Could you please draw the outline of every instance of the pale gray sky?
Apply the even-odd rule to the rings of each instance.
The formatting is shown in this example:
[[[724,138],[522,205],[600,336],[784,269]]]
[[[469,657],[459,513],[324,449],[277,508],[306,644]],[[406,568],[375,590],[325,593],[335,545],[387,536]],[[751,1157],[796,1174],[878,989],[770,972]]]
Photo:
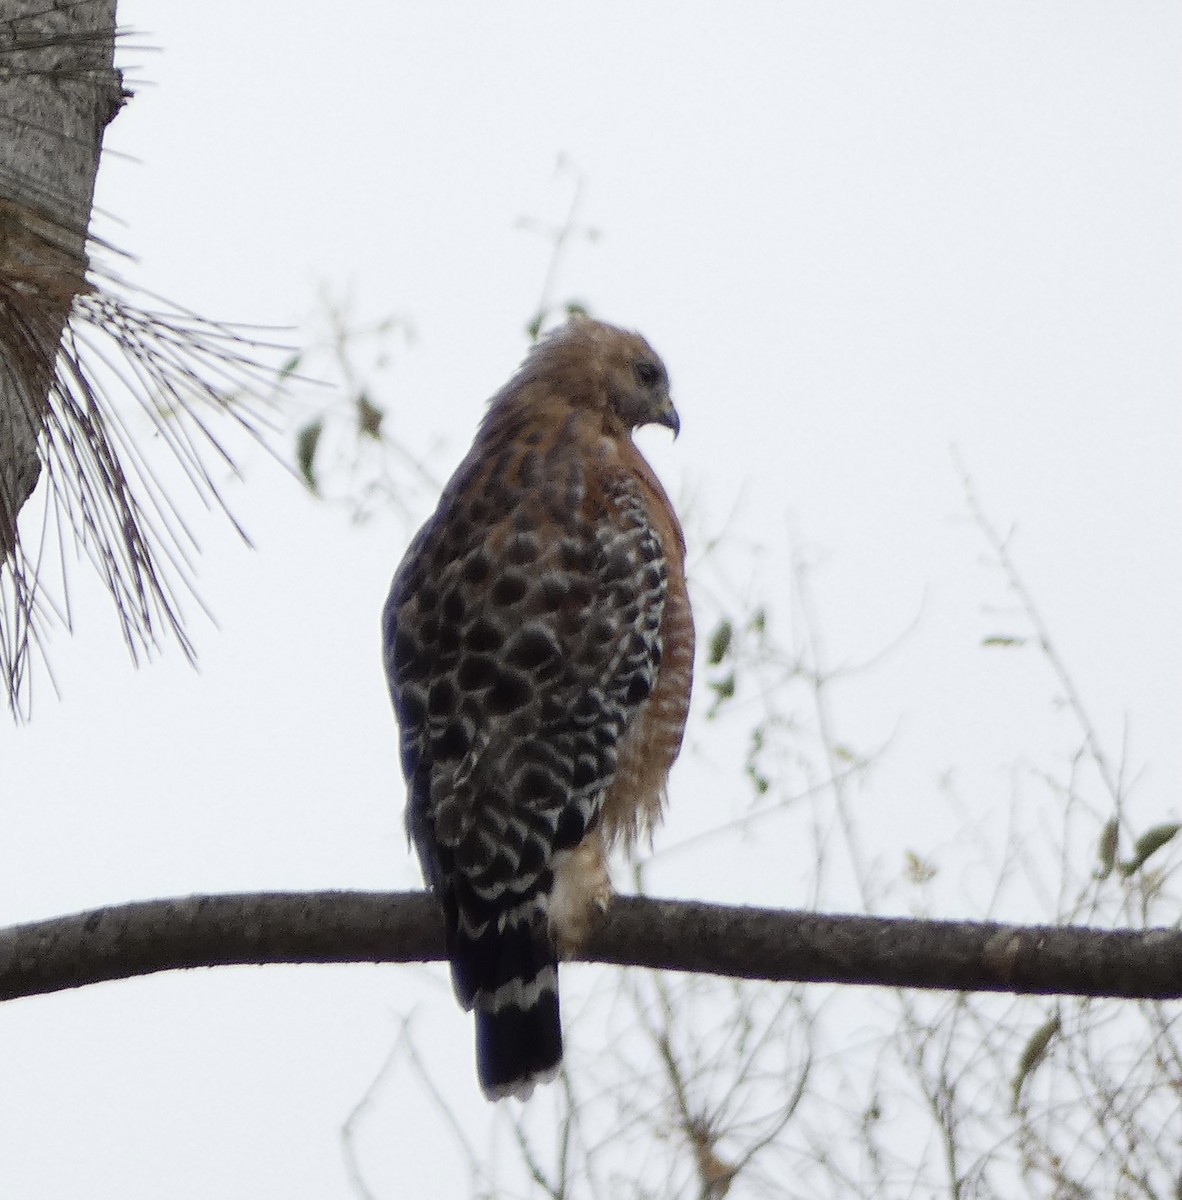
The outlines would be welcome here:
[[[555,162],[567,155],[586,180],[580,219],[601,233],[571,246],[557,291],[646,334],[668,362],[684,431],[675,445],[658,430],[641,439],[699,539],[725,531],[723,557],[695,580],[708,621],[728,572],[738,593],[763,596],[789,638],[789,549],[808,556],[826,643],[835,664],[860,662],[907,635],[880,664],[838,691],[841,735],[863,751],[893,739],[858,809],[884,881],[897,877],[905,850],[935,855],[970,819],[1000,831],[1011,808],[1015,761],[1060,764],[1078,745],[1046,666],[1032,654],[982,650],[983,636],[1024,631],[968,517],[951,448],[956,445],[1037,598],[1110,752],[1126,756],[1136,823],[1178,819],[1182,761],[1182,544],[1178,538],[1182,287],[1182,14],[1167,4],[888,4],[416,5],[379,3],[159,5],[123,2],[136,96],[108,132],[96,231],[138,257],[122,274],[206,316],[308,331],[322,286],[350,296],[359,320],[405,315],[417,336],[385,376],[391,428],[445,477],[465,449],[485,401],[519,362],[549,251],[518,219],[562,220],[572,187]],[[98,590],[76,571],[76,636],[50,640],[61,700],[42,685],[29,727],[1,729],[0,921],[26,920],[108,902],[200,891],[335,887],[406,888],[419,879],[404,845],[395,733],[378,661],[377,614],[410,528],[395,512],[356,528],[249,454],[247,484],[229,493],[258,550],[245,551],[212,516],[197,515],[203,593],[221,628],[195,621],[200,674],[173,652],[145,671],[130,667]],[[223,970],[120,984],[0,1006],[0,1193],[44,1197],[350,1196],[337,1134],[412,1009],[426,1060],[481,1142],[489,1115],[473,1086],[468,1022],[453,1008],[442,968]],[[377,1197],[452,1192],[465,1176],[417,1087],[404,1075],[381,1093],[362,1127],[362,1166]],[[666,893],[794,906],[809,896],[789,864],[806,833],[788,821],[758,844],[733,839],[654,874]],[[743,811],[737,734],[697,723],[674,785],[668,842]],[[949,859],[946,916],[979,915],[991,883],[975,864]],[[952,769],[962,811],[947,809],[939,780]],[[828,902],[857,904],[838,879]]]

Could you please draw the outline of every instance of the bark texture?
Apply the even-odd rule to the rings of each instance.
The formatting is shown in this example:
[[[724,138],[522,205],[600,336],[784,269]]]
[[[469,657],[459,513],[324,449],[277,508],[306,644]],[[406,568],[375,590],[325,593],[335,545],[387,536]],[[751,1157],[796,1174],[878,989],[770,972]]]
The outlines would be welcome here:
[[[1182,998],[1182,932],[1166,929],[1117,931],[1075,927],[1026,927],[995,924],[826,915],[621,896],[582,957],[587,961],[761,980],[839,983],[925,989],[1165,999]],[[100,909],[0,931],[0,1000],[176,969],[239,964],[439,961],[444,955],[443,920],[436,900],[427,893],[336,892],[205,896],[161,900]]]
[[[0,561],[16,547],[16,517],[35,486],[41,470],[37,446],[47,410],[57,349],[75,295],[85,287],[87,232],[103,132],[123,101],[121,74],[114,69],[115,0],[5,0],[0,9]]]

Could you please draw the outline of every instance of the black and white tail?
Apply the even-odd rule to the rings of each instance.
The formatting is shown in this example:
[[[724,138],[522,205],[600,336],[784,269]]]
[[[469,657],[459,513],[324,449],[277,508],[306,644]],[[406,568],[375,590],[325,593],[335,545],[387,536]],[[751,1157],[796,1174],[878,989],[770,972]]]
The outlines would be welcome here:
[[[536,1084],[550,1081],[556,1073],[563,1054],[558,987],[558,959],[548,931],[541,897],[536,895],[481,922],[471,922],[468,915],[446,904],[453,984],[460,1004],[475,1014],[477,1071],[482,1089],[491,1101],[511,1096],[526,1100]]]

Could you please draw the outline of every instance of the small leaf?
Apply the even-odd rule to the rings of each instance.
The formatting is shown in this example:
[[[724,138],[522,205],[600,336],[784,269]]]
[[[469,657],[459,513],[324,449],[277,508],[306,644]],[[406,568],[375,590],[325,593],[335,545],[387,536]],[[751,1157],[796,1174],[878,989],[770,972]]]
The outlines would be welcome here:
[[[757,725],[752,731],[749,745],[744,766],[744,771],[751,783],[757,796],[765,796],[770,789],[771,782],[761,768],[761,757],[765,748],[765,730],[763,725]]]
[[[385,414],[383,410],[372,403],[365,392],[361,392],[356,400],[358,431],[361,436],[370,438],[374,440],[380,440],[381,434],[381,424]]]
[[[1182,823],[1172,822],[1157,825],[1146,831],[1137,841],[1134,846],[1135,856],[1142,861],[1167,844],[1182,830]]]
[[[905,851],[905,873],[910,883],[921,886],[931,882],[937,876],[937,869],[933,864],[911,851]]]
[[[1120,864],[1121,873],[1129,877],[1142,866],[1150,856],[1169,843],[1182,828],[1182,824],[1174,822],[1160,824],[1152,827],[1140,836],[1134,844],[1132,858]]]
[[[317,418],[300,430],[297,436],[296,447],[297,462],[300,473],[310,490],[315,494],[319,494],[314,468],[314,461],[319,440],[323,432],[323,421]]]
[[[1156,899],[1162,891],[1167,878],[1167,872],[1162,869],[1146,869],[1141,876],[1141,887],[1146,898],[1151,899]]]
[[[991,635],[983,639],[981,645],[985,647],[1017,648],[1025,645],[1027,639],[1020,636],[996,635]]]
[[[723,661],[730,649],[733,638],[733,627],[729,619],[723,619],[711,635],[708,646],[707,661],[709,666],[717,666]]]
[[[1098,846],[1098,857],[1101,865],[1097,875],[1097,879],[1106,879],[1111,873],[1115,865],[1119,846],[1119,820],[1114,816],[1105,825],[1101,834]]]
[[[708,685],[714,694],[713,702],[707,714],[708,720],[716,717],[723,704],[734,697],[736,690],[736,680],[733,670],[723,679],[710,681]]]
[[[1031,1035],[1022,1053],[1012,1087],[1014,1108],[1017,1109],[1024,1083],[1045,1058],[1052,1040],[1061,1030],[1061,1022],[1058,1011],[1049,1018]]]
[[[298,370],[301,363],[302,357],[301,353],[296,353],[287,360],[280,369],[278,378],[282,380],[292,376]]]

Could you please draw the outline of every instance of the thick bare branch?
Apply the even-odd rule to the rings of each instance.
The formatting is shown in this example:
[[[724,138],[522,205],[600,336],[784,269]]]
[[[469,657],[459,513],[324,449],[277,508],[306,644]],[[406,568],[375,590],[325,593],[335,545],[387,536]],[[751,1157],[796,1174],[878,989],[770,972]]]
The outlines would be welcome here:
[[[909,988],[1164,999],[1182,998],[1182,933],[1171,930],[1114,931],[1074,927],[1036,927],[841,916],[621,896],[584,956],[587,961],[775,981],[829,982]],[[444,954],[442,923],[435,901],[426,893],[325,892],[201,896],[126,904],[0,930],[0,1000],[43,993],[168,970],[236,964],[438,961]]]
[[[85,241],[104,129],[123,103],[121,77],[113,66],[116,0],[86,0],[49,4],[42,0],[13,0],[0,15],[0,352],[0,557],[17,549],[16,515],[36,484],[41,464],[36,448],[47,409],[58,343],[74,296],[84,289],[87,264]]]

